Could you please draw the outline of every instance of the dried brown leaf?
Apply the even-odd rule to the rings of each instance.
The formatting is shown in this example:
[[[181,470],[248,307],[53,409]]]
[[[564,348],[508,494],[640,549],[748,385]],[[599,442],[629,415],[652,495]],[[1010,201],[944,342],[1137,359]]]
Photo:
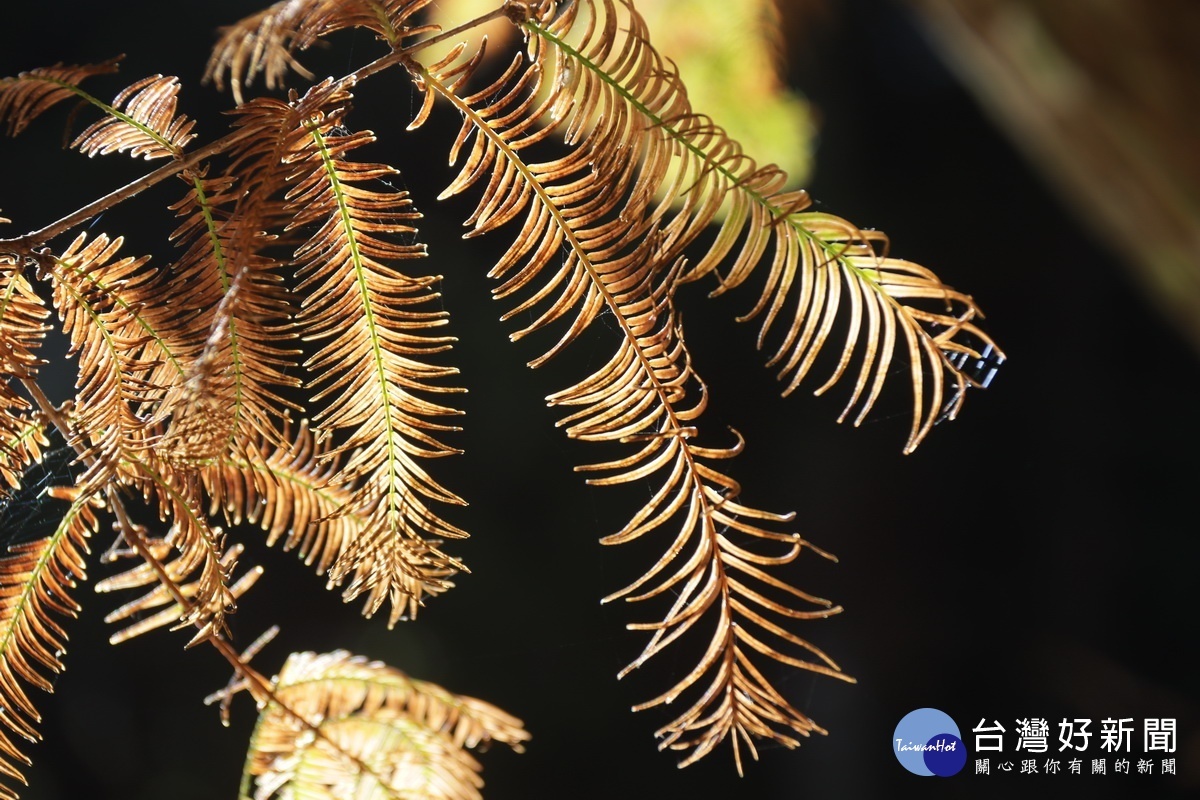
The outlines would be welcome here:
[[[481,785],[480,766],[467,750],[498,741],[519,750],[529,737],[518,720],[484,701],[452,694],[436,685],[412,679],[383,664],[339,651],[326,654],[293,653],[273,683],[273,696],[260,716],[252,741],[243,782],[243,794],[248,794],[250,779],[256,782],[255,800],[272,797],[361,798],[406,797],[428,799],[477,800]]]

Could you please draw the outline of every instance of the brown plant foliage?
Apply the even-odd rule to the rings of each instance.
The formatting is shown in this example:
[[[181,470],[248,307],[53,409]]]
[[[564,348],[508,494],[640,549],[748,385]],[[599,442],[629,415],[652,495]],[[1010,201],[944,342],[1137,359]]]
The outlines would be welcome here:
[[[758,280],[759,296],[743,319],[759,318],[759,344],[791,393],[832,349],[833,369],[816,393],[850,383],[844,417],[865,418],[899,364],[906,365],[913,409],[906,451],[916,448],[939,419],[955,417],[993,349],[973,300],[920,266],[889,256],[886,236],[812,209],[805,191],[784,191],[781,171],[756,164],[716,123],[691,109],[682,79],[658,54],[631,1],[510,2],[450,33],[465,40],[442,58],[421,60],[425,47],[450,38],[422,24],[423,0],[289,0],[223,30],[206,76],[233,89],[237,103],[229,133],[194,150],[194,122],[177,111],[179,81],[158,75],[136,81],[107,104],[80,85],[115,70],[115,63],[44,68],[0,81],[0,116],[14,135],[61,100],[81,100],[99,116],[73,142],[88,156],[121,153],[168,164],[41,230],[0,241],[0,475],[15,490],[55,427],[77,453],[78,479],[55,490],[70,506],[52,536],[13,547],[0,564],[0,721],[17,737],[36,739],[37,713],[25,692],[62,668],[63,622],[79,609],[70,595],[91,560],[91,542],[111,516],[118,537],[103,559],[128,566],[97,587],[144,591],[109,617],[126,623],[114,642],[166,625],[196,629],[190,644],[211,643],[231,662],[235,674],[221,701],[247,689],[262,709],[242,789],[255,795],[475,797],[481,782],[468,748],[492,739],[518,747],[528,734],[504,712],[343,653],[293,655],[276,678],[264,678],[232,644],[224,618],[257,579],[221,523],[254,522],[374,614],[387,605],[389,626],[412,616],[466,567],[445,545],[467,534],[442,516],[462,500],[431,473],[433,461],[459,452],[443,441],[459,412],[446,397],[458,391],[436,276],[421,273],[412,200],[387,182],[397,169],[356,157],[375,134],[349,128],[356,84],[386,70],[407,75],[424,97],[411,129],[442,109],[462,119],[448,156],[460,171],[442,197],[468,192],[478,198],[465,236],[503,235],[509,248],[491,269],[506,318],[525,320],[512,339],[550,328],[558,338],[530,367],[570,351],[603,317],[616,338],[601,367],[549,397],[569,438],[607,444],[605,460],[579,467],[594,486],[650,485],[650,497],[605,544],[653,539],[661,554],[636,581],[606,597],[660,606],[661,617],[628,625],[649,637],[627,674],[678,642],[691,641],[700,658],[672,685],[635,709],[673,705],[657,736],[688,765],[729,740],[738,763],[764,739],[790,747],[820,728],[770,678],[776,664],[852,681],[801,629],[841,608],[794,586],[787,567],[806,551],[831,558],[789,528],[793,515],[750,506],[730,472],[743,440],[709,441],[706,386],[693,365],[675,295],[684,284],[714,277],[718,295]],[[122,238],[76,230],[99,212],[175,175],[183,180],[173,262],[158,268],[142,256],[121,256]],[[283,99],[242,97],[260,74],[268,89],[281,86],[308,47],[336,30],[367,28],[384,44],[383,55],[346,76],[317,81]],[[37,354],[49,314],[48,296],[79,368],[74,401],[56,407],[39,387]],[[499,76],[481,77],[483,43],[470,40],[474,26],[503,16],[525,40]],[[0,770],[19,781],[23,751],[0,729]],[[147,507],[157,522],[135,522],[132,507]]]

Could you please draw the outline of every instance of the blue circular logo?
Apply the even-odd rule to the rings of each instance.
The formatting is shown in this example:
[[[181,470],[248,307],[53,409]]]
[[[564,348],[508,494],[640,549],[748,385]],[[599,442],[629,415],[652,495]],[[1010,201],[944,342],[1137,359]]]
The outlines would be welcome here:
[[[947,777],[957,774],[965,766],[967,754],[958,726],[946,713],[933,708],[920,708],[902,717],[893,734],[893,750],[898,761],[909,771],[918,775]]]

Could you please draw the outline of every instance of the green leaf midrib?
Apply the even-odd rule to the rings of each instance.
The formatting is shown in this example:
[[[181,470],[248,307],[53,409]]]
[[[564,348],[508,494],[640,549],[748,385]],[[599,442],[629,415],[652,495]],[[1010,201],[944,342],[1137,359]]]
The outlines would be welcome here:
[[[78,86],[49,75],[36,75],[38,79],[54,84],[74,94],[92,105],[111,117],[118,119],[145,134],[172,153],[173,157],[177,159],[182,156],[182,150],[152,128],[140,122],[127,114],[104,102],[82,89]]]
[[[7,660],[8,649],[13,642],[19,627],[19,622],[27,611],[43,573],[50,564],[54,562],[58,549],[64,536],[68,535],[72,523],[87,504],[88,500],[87,496],[79,496],[64,514],[53,534],[42,541],[45,545],[42,553],[30,573],[30,577],[25,581],[14,608],[10,622],[0,637],[0,659]],[[75,577],[81,579],[85,576],[76,574]],[[69,598],[62,598],[68,602],[73,603]]]
[[[403,519],[405,502],[403,496],[398,497],[395,480],[403,474],[396,451],[395,436],[398,432],[394,424],[390,385],[385,362],[385,352],[378,330],[375,311],[365,274],[365,266],[359,246],[355,225],[332,154],[329,150],[325,137],[314,122],[308,121],[305,125],[316,145],[337,206],[340,222],[348,245],[356,283],[363,309],[363,318],[367,326],[372,358],[382,399],[380,404],[384,419],[388,477],[388,508],[391,513]]]

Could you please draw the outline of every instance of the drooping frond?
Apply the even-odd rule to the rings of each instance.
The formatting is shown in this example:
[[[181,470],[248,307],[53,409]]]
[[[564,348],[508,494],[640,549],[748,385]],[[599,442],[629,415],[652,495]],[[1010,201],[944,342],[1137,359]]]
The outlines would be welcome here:
[[[48,271],[54,283],[54,304],[63,322],[63,331],[70,337],[72,354],[79,360],[79,373],[74,408],[74,435],[84,461],[91,464],[88,481],[95,486],[122,470],[129,455],[146,449],[152,437],[135,409],[158,398],[162,389],[148,382],[153,363],[137,357],[148,336],[136,320],[131,305],[116,301],[112,289],[143,280],[146,257],[114,260],[123,240],[110,240],[102,233],[90,240],[81,233],[65,251],[42,268]],[[93,280],[92,274],[103,272],[105,283]]]
[[[425,595],[439,593],[450,586],[448,579],[462,564],[438,550],[438,540],[466,536],[431,510],[427,500],[460,505],[462,501],[435,481],[418,461],[460,452],[435,438],[439,433],[458,429],[436,420],[462,412],[427,399],[428,394],[462,391],[437,382],[457,373],[457,369],[433,363],[431,357],[449,349],[454,338],[434,333],[447,322],[447,314],[435,306],[437,277],[412,277],[398,270],[398,263],[424,255],[424,247],[403,241],[416,232],[408,224],[417,217],[404,193],[370,188],[371,183],[396,173],[388,166],[350,160],[349,153],[374,139],[371,133],[337,134],[345,105],[306,122],[309,142],[286,159],[290,167],[288,201],[296,229],[316,231],[295,253],[304,299],[298,321],[306,339],[321,342],[321,347],[305,364],[317,377],[315,429],[320,438],[338,436],[339,442],[323,458],[346,455],[335,483],[353,488],[353,503],[339,513],[357,513],[365,522],[365,529],[346,544],[330,571],[330,580],[339,584],[350,571],[358,573],[346,591],[348,596],[369,592],[366,614],[374,613],[387,598],[391,604],[390,625],[404,615],[414,616]]]
[[[251,741],[240,796],[250,798],[250,781],[255,780],[254,800],[270,798],[391,798],[475,800],[482,785],[480,766],[467,750],[497,741],[519,750],[528,737],[521,722],[495,707],[474,698],[455,695],[435,685],[414,680],[385,665],[338,651],[329,654],[293,653],[273,682],[273,696],[261,714]]]
[[[6,259],[0,258],[0,480],[13,490],[20,485],[21,475],[27,465],[40,460],[42,447],[47,444],[40,422],[31,416],[29,402],[14,391],[8,380],[33,377],[42,361],[35,354],[48,329],[44,321],[50,313],[21,272]]]
[[[679,333],[676,314],[667,301],[654,297],[645,302],[625,301],[622,308],[637,344],[624,343],[609,362],[573,387],[548,397],[551,404],[579,409],[560,421],[571,437],[587,441],[618,441],[637,448],[625,457],[578,468],[601,474],[588,480],[593,486],[651,482],[655,492],[622,530],[601,540],[605,544],[622,544],[647,536],[660,537],[665,552],[644,575],[604,600],[671,601],[661,621],[628,625],[652,634],[639,657],[619,674],[622,678],[692,630],[694,638],[709,637],[699,662],[667,692],[634,708],[640,710],[689,698],[692,704],[658,732],[660,747],[688,751],[680,766],[691,764],[730,736],[740,772],[742,742],[755,754],[753,738],[767,738],[793,748],[801,735],[824,731],[792,705],[751,659],[755,652],[784,664],[849,681],[834,661],[793,631],[795,621],[824,618],[842,611],[840,607],[791,586],[780,574],[806,548],[828,557],[796,534],[778,530],[794,516],[775,514],[738,503],[741,486],[714,464],[741,453],[742,440],[725,449],[700,445],[696,425],[707,403],[706,390],[693,371]]]
[[[425,92],[447,98],[464,117],[450,160],[467,153],[462,170],[443,196],[483,185],[483,195],[467,223],[473,236],[522,218],[515,241],[490,273],[502,281],[495,296],[517,302],[504,316],[531,319],[513,338],[520,338],[559,322],[566,331],[532,366],[540,365],[574,341],[600,317],[610,315],[620,336],[616,352],[604,366],[548,401],[574,410],[560,422],[574,439],[626,444],[628,455],[582,468],[600,473],[593,484],[649,483],[653,495],[620,532],[603,540],[610,545],[649,536],[663,537],[663,555],[642,578],[608,598],[667,604],[662,621],[629,626],[653,634],[629,672],[690,632],[704,647],[699,663],[671,689],[638,709],[687,699],[679,716],[658,732],[662,746],[685,751],[685,766],[731,737],[740,770],[742,744],[754,751],[753,738],[768,738],[791,748],[819,727],[791,704],[754,661],[761,658],[845,679],[835,662],[790,630],[795,620],[825,617],[841,609],[792,587],[779,573],[808,545],[798,534],[777,530],[791,518],[738,503],[739,484],[713,465],[740,453],[741,443],[723,449],[700,444],[698,423],[708,399],[704,385],[691,367],[673,297],[685,267],[678,241],[696,236],[723,197],[711,184],[692,192],[683,213],[666,222],[670,200],[655,200],[670,163],[684,148],[648,122],[640,107],[648,103],[683,114],[687,101],[650,47],[636,15],[620,16],[610,3],[587,15],[576,47],[564,44],[583,5],[578,3],[526,24],[541,34],[531,40],[532,63],[519,54],[504,75],[487,87],[466,94],[465,86],[479,58],[457,63],[455,53],[428,68],[409,63]],[[534,161],[532,147],[557,132],[563,133],[569,152],[546,162]],[[675,171],[675,190],[706,176]]]
[[[205,317],[210,325],[198,356],[191,362],[178,399],[170,408],[171,422],[163,437],[164,452],[176,463],[199,466],[224,457],[260,435],[274,439],[283,412],[296,407],[279,393],[279,387],[295,388],[300,380],[287,372],[296,351],[286,345],[295,339],[276,260],[255,253],[266,237],[252,233],[249,246],[245,240],[227,240],[226,252],[237,257],[238,270],[224,285],[226,290],[221,301]]]
[[[18,267],[8,258],[0,257],[0,373],[7,377],[26,378],[36,374],[38,366],[45,363],[35,355],[49,329],[45,322],[50,313]]]
[[[555,19],[529,20],[524,27],[556,55],[560,79],[576,83],[575,94],[589,111],[577,116],[572,131],[586,130],[597,103],[622,105],[634,118],[630,125],[658,157],[676,162],[674,183],[664,187],[651,155],[643,158],[634,197],[649,189],[666,189],[661,204],[640,203],[626,213],[633,230],[658,231],[664,239],[653,258],[664,265],[678,258],[698,239],[723,205],[728,204],[728,215],[704,256],[680,278],[689,282],[713,273],[731,256],[733,260],[714,295],[738,286],[765,263],[770,264],[760,300],[745,319],[762,316],[759,346],[774,329],[783,333],[767,365],[780,367],[780,377],[788,381],[785,394],[794,390],[830,337],[846,294],[847,336],[831,378],[816,390],[820,394],[849,373],[852,361],[858,360],[856,383],[842,418],[857,408],[856,422],[861,421],[875,404],[901,337],[909,365],[914,414],[905,452],[915,449],[942,415],[953,418],[974,378],[960,366],[966,360],[978,360],[991,341],[972,321],[981,315],[972,298],[941,283],[929,270],[886,256],[887,238],[879,232],[864,232],[837,216],[809,211],[807,193],[781,191],[786,176],[774,166],[759,167],[709,119],[690,110],[680,77],[650,48],[644,24],[627,2],[607,1],[581,4],[591,10],[583,36],[570,33],[571,8]],[[858,335],[865,317],[868,335]]]
[[[299,386],[298,377],[288,374],[297,353],[290,345],[295,339],[292,311],[278,271],[282,264],[266,250],[275,242],[274,228],[282,223],[280,187],[284,182],[284,157],[294,146],[303,117],[327,97],[315,89],[293,106],[272,100],[253,103],[237,110],[236,126],[245,137],[231,153],[226,177],[207,178],[199,173],[188,173],[189,193],[174,207],[186,220],[172,236],[187,248],[183,257],[170,268],[171,280],[184,285],[190,316],[176,322],[174,329],[185,346],[189,366],[180,397],[170,406],[171,422],[164,437],[164,450],[174,462],[203,465],[243,448],[262,435],[276,442],[283,412],[297,408],[277,390]]]
[[[223,90],[227,73],[234,97],[239,104],[243,102],[242,88],[250,85],[261,71],[267,89],[280,88],[288,71],[293,70],[308,78],[314,77],[296,60],[295,53],[304,51],[321,37],[339,30],[357,27],[373,30],[384,40],[395,46],[404,38],[429,30],[426,26],[409,26],[409,20],[432,0],[283,0],[231,26],[225,27],[207,65],[204,78]]]
[[[981,315],[972,298],[940,282],[935,274],[918,264],[885,256],[888,244],[885,234],[860,230],[845,220],[829,214],[801,211],[810,203],[807,194],[799,191],[785,200],[793,205],[782,222],[772,222],[769,213],[786,205],[782,194],[774,197],[775,206],[753,205],[744,253],[764,247],[770,237],[776,250],[758,303],[741,320],[762,316],[758,345],[763,348],[774,329],[784,331],[767,364],[778,368],[779,378],[787,382],[784,394],[792,392],[808,374],[840,316],[848,316],[845,337],[832,373],[814,393],[822,394],[848,375],[854,375],[854,387],[839,422],[854,414],[854,424],[862,423],[873,407],[892,369],[898,349],[908,361],[913,412],[905,453],[914,451],[940,419],[953,419],[961,408],[968,388],[981,385],[964,364],[1004,359],[987,335],[971,321]],[[722,279],[717,295],[744,282],[755,265],[742,257]],[[691,278],[698,278],[716,267],[712,258],[697,266]]]
[[[67,636],[60,622],[63,617],[75,617],[80,609],[69,593],[86,577],[86,563],[89,552],[88,539],[97,529],[98,522],[88,497],[77,489],[59,487],[51,492],[53,496],[70,503],[51,536],[11,546],[0,560],[0,706],[3,710],[0,721],[0,775],[25,783],[17,764],[30,762],[13,741],[13,735],[32,742],[41,739],[34,726],[41,718],[26,691],[26,685],[53,692],[52,677],[61,672]],[[16,800],[16,793],[0,784],[0,799]]]
[[[71,145],[90,157],[116,152],[128,152],[131,157],[149,160],[170,157],[181,158],[183,149],[194,136],[194,122],[183,115],[176,115],[179,80],[172,76],[154,75],[138,81],[120,92],[109,107],[104,107],[107,116],[87,127]]]
[[[193,582],[196,603],[179,621],[199,626],[198,640],[223,629],[223,615],[234,605],[229,576],[233,565],[225,562],[220,530],[208,525],[194,481],[161,465],[152,448],[158,442],[155,428],[150,422],[150,411],[163,397],[164,389],[150,380],[161,362],[154,360],[164,352],[155,331],[139,313],[151,273],[143,269],[145,259],[115,258],[122,241],[100,234],[89,242],[82,233],[61,255],[41,264],[53,283],[55,303],[79,364],[78,393],[71,410],[72,444],[80,453],[80,461],[89,465],[78,483],[85,494],[100,501],[123,485],[131,486],[158,506],[160,517],[172,525],[165,540],[177,554],[166,566],[171,579],[179,583]],[[147,583],[160,580],[148,563],[140,566]]]
[[[58,65],[24,72],[15,77],[0,79],[0,117],[7,125],[8,135],[14,136],[19,133],[32,121],[51,107],[61,101],[79,97],[78,84],[88,77],[116,72],[118,59],[112,59],[98,64],[82,65]]]

